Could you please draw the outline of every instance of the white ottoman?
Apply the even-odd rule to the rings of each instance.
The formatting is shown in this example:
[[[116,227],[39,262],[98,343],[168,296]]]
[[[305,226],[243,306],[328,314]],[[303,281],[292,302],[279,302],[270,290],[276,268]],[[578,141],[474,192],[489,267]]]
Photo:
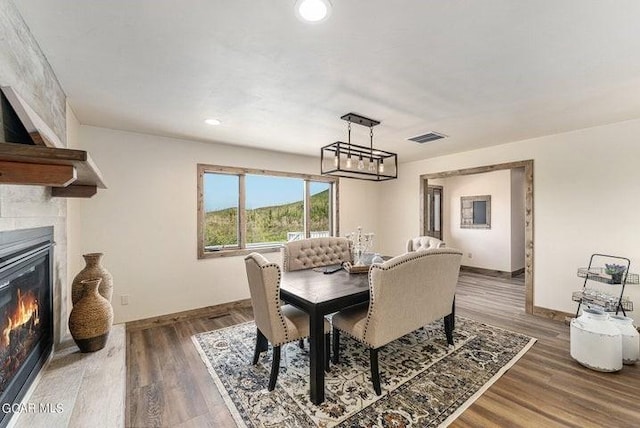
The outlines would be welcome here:
[[[608,320],[609,314],[593,309],[584,309],[581,316],[571,321],[570,334],[570,355],[581,364],[591,369],[604,372],[614,372],[622,369],[622,340],[620,330]]]

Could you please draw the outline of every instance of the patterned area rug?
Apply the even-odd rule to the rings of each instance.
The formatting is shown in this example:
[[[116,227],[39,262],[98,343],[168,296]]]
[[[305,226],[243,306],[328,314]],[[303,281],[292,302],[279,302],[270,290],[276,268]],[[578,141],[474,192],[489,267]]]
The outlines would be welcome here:
[[[267,386],[271,364],[271,350],[262,354],[257,366],[251,365],[256,335],[255,324],[251,322],[192,336],[194,343],[226,402],[239,427],[348,427],[361,426],[368,427],[445,426],[458,416],[528,350],[536,342],[533,338],[456,316],[455,347],[447,346],[442,320],[388,344],[380,350],[379,359],[383,395],[376,396],[369,377],[369,353],[365,347],[345,334],[341,338],[340,365],[331,365],[331,372],[326,374],[325,402],[317,406],[309,401],[309,373],[308,346],[301,350],[295,342],[283,346],[279,377],[274,392],[267,392]]]

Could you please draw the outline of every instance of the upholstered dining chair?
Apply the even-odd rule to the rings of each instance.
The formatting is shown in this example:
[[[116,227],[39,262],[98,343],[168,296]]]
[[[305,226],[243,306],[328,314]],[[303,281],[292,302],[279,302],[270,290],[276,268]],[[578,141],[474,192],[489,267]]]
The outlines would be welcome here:
[[[286,271],[294,271],[299,270],[339,264],[352,261],[349,239],[342,237],[318,237],[288,242],[283,245],[283,269]]]
[[[333,364],[339,364],[339,338],[341,330],[369,347],[371,377],[376,394],[381,395],[380,378],[378,364],[378,352],[381,347],[444,316],[444,328],[448,344],[453,346],[454,312],[454,298],[462,254],[458,249],[442,248],[409,253],[393,258],[379,265],[373,265],[369,270],[370,301],[366,304],[360,305],[342,310],[333,316]]]
[[[281,306],[280,295],[281,270],[279,264],[271,263],[262,255],[254,252],[245,257],[245,263],[257,333],[256,344],[252,364],[256,366],[261,352],[268,350],[268,341],[273,345],[273,356],[268,390],[272,391],[275,387],[278,375],[282,345],[309,337],[309,319],[306,313],[290,305]],[[331,325],[325,319],[325,370],[329,371],[330,343]]]
[[[443,241],[433,237],[427,236],[417,236],[419,237],[412,238],[407,241],[407,252],[419,251],[437,248],[441,248],[445,247],[445,243]]]

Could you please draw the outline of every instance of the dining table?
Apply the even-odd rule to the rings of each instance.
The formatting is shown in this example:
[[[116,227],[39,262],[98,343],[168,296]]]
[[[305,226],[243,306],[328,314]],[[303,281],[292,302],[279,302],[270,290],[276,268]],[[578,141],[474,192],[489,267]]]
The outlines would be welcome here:
[[[283,301],[304,311],[309,315],[310,373],[310,399],[316,405],[321,404],[325,398],[325,361],[324,316],[352,306],[369,301],[370,297],[367,273],[349,273],[343,269],[337,270],[330,267],[283,272],[281,280],[280,295]]]

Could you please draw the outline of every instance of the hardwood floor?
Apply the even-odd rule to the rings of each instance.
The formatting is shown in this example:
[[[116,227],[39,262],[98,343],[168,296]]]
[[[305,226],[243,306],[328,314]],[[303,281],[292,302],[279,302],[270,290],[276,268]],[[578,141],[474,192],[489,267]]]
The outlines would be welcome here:
[[[524,284],[522,278],[509,279],[493,278],[471,273],[461,273],[456,300],[457,314],[534,337],[539,340],[524,356],[453,423],[453,427],[520,426],[542,427],[561,426],[588,427],[592,426],[627,427],[640,427],[640,365],[625,366],[621,372],[611,374],[595,372],[579,365],[569,356],[569,327],[562,323],[524,314]],[[192,334],[220,328],[251,320],[251,309],[233,309],[228,314],[212,318],[203,317],[145,329],[128,329],[127,364],[127,427],[235,427],[222,398],[191,341]]]

